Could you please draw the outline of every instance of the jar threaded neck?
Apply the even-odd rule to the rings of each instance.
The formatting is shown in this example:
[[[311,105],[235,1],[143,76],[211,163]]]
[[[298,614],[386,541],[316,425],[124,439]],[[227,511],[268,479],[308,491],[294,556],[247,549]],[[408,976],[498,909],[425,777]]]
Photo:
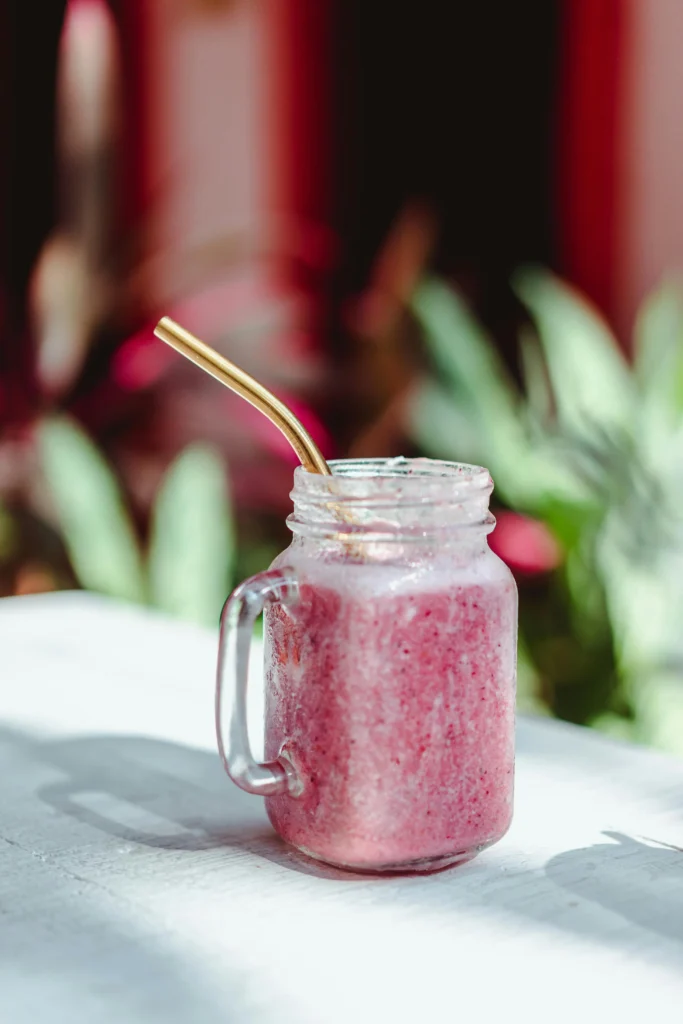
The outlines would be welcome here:
[[[481,467],[437,460],[401,458],[397,459],[331,460],[332,476],[323,477],[297,468],[292,496],[295,511],[288,519],[288,525],[296,535],[405,542],[444,539],[456,535],[489,533],[496,523],[488,508],[493,485],[489,472]]]

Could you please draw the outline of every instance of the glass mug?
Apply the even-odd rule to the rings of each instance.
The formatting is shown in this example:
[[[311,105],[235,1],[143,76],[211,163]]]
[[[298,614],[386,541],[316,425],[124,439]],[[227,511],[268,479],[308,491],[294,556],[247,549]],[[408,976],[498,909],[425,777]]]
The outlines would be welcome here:
[[[517,616],[517,591],[511,572],[488,547],[487,536],[496,524],[488,508],[493,484],[487,469],[426,459],[332,461],[332,478],[295,469],[291,545],[276,558],[270,570],[241,583],[228,600],[222,613],[216,697],[218,747],[228,774],[242,790],[265,797],[269,819],[282,838],[304,854],[343,868],[371,872],[430,871],[469,859],[505,835],[512,818]],[[265,608],[265,763],[258,764],[251,754],[246,725],[247,670],[254,621]]]

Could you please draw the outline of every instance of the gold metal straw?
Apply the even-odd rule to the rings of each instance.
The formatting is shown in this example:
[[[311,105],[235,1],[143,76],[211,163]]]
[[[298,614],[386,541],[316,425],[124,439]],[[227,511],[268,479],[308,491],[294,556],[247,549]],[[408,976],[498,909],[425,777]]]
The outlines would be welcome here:
[[[242,397],[264,414],[283,434],[292,446],[305,469],[310,472],[329,475],[331,471],[319,448],[303,425],[287,406],[256,380],[170,318],[164,316],[153,330],[156,336]]]

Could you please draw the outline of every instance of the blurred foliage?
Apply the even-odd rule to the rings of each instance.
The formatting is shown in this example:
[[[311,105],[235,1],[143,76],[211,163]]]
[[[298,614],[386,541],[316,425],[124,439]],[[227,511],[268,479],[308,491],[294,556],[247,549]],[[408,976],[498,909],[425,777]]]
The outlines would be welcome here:
[[[190,446],[177,457],[165,475],[153,507],[148,554],[143,551],[114,473],[91,440],[75,422],[63,417],[45,420],[39,427],[39,443],[43,472],[56,506],[57,519],[75,575],[82,586],[117,598],[146,603],[199,624],[215,625],[233,575],[234,547],[232,516],[222,462],[209,448]]]
[[[231,582],[235,548],[231,509],[226,490],[226,480],[221,462],[211,451],[200,446],[194,446],[182,452],[166,473],[153,509],[149,556],[150,597],[156,606],[180,617],[208,624],[216,623]]]
[[[510,509],[543,523],[559,546],[558,566],[520,579],[521,706],[543,708],[565,719],[595,726],[616,735],[683,753],[683,521],[680,513],[683,484],[683,289],[668,281],[646,300],[637,322],[632,366],[625,358],[605,322],[581,296],[546,270],[527,269],[517,275],[512,285],[534,323],[520,335],[521,387],[511,378],[494,345],[460,296],[441,280],[427,279],[416,290],[411,306],[424,334],[432,368],[414,384],[406,412],[409,435],[430,455],[479,463],[489,468],[496,483],[496,496]]]
[[[41,459],[47,483],[56,504],[57,516],[74,571],[83,586],[120,598],[135,601],[144,601],[146,592],[144,570],[133,524],[124,505],[116,478],[95,446],[74,422],[63,418],[45,420],[38,428]]]

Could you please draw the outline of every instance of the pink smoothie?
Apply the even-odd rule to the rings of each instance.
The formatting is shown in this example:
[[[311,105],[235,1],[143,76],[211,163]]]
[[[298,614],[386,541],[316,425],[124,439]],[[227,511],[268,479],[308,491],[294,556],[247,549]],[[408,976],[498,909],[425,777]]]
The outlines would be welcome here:
[[[513,788],[516,589],[505,567],[460,577],[438,573],[414,579],[385,572],[377,584],[377,568],[357,566],[325,581],[303,575],[299,603],[291,614],[276,606],[267,611],[266,755],[273,760],[284,750],[304,782],[301,796],[279,795],[267,799],[267,809],[275,828],[286,841],[308,854],[336,864],[368,870],[411,868],[422,870],[466,859],[504,835],[511,821]]]

